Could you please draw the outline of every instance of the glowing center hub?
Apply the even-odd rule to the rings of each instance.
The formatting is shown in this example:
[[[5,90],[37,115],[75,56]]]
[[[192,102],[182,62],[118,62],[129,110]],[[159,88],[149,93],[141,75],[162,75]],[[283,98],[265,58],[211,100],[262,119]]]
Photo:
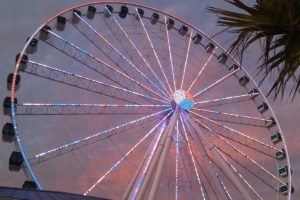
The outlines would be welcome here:
[[[178,105],[182,108],[186,110],[188,110],[192,109],[194,105],[194,101],[192,95],[191,96],[188,92],[181,89],[179,90],[177,90],[174,95],[174,99],[177,105]]]

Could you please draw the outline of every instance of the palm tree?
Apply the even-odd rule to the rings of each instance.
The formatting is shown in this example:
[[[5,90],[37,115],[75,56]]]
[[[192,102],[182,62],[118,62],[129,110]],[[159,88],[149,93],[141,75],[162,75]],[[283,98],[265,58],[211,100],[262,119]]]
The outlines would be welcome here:
[[[230,32],[237,34],[237,38],[235,40],[229,47],[229,52],[237,55],[239,59],[243,60],[243,54],[250,44],[259,41],[262,45],[261,54],[259,58],[261,63],[258,67],[258,73],[263,75],[260,84],[269,76],[275,77],[268,95],[274,92],[274,100],[279,96],[283,97],[286,90],[289,90],[289,96],[295,97],[296,95],[300,93],[300,73],[298,68],[300,68],[300,0],[258,0],[251,2],[255,5],[249,6],[239,0],[224,0],[233,5],[242,12],[235,12],[213,7],[206,8],[211,12],[215,13],[218,17],[217,22],[218,25],[223,27]]]

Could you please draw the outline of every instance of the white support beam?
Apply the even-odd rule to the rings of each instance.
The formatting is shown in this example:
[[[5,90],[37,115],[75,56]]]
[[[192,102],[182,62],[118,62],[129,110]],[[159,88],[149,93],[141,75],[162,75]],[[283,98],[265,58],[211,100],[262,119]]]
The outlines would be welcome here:
[[[142,170],[144,170],[147,164],[147,160],[151,159],[154,156],[151,156],[152,151],[154,151],[157,149],[157,145],[159,142],[161,140],[163,131],[165,131],[165,128],[162,129],[162,130],[158,132],[156,137],[154,137],[154,138],[149,146],[147,151],[143,158],[143,159],[140,164],[134,175],[131,179],[131,180],[124,193],[122,197],[122,200],[124,200],[128,199],[130,195],[133,191],[135,187],[134,187],[139,179],[137,178],[141,176],[143,172]]]
[[[200,128],[196,123],[193,117],[191,117],[186,113],[184,111],[184,116],[185,120],[187,120],[193,128],[200,138],[202,142],[208,145],[208,147],[216,159],[216,160],[219,164],[219,165],[227,176],[228,176],[236,188],[240,191],[244,198],[245,199],[250,200],[252,199],[248,192],[245,188],[240,180],[237,176],[235,172],[233,172],[228,164],[222,157],[218,151],[217,150],[217,149],[209,140],[203,133]]]
[[[201,157],[204,161],[205,166],[208,171],[211,178],[211,180],[214,184],[215,186],[216,187],[212,189],[217,191],[215,195],[216,195],[218,199],[223,199],[226,197],[227,197],[226,191],[225,191],[217,177],[216,178],[215,172],[214,172],[212,167],[210,165],[209,167],[210,161],[210,159],[209,159],[207,150],[205,149],[204,142],[199,135],[198,132],[195,131],[196,135],[195,133],[196,136],[199,140],[199,146],[198,146],[202,155],[201,156]]]
[[[172,139],[172,135],[174,132],[177,118],[178,112],[178,108],[177,106],[169,122],[168,127],[168,132],[166,132],[167,136],[166,141],[164,146],[163,151],[159,159],[158,165],[156,171],[154,178],[149,195],[148,199],[151,200],[156,199],[155,197],[156,195],[163,168],[167,157]]]
[[[129,197],[129,199],[143,199],[144,194],[147,187],[151,178],[154,174],[158,164],[157,163],[159,160],[163,151],[167,140],[168,134],[172,126],[174,131],[175,126],[177,111],[175,110],[161,138],[158,145],[150,162],[147,170],[144,176],[144,179],[138,189],[137,187],[137,183],[133,188]],[[171,125],[172,122],[174,125]]]
[[[135,185],[132,190],[130,194],[129,199],[142,199],[142,198],[150,180],[155,170],[156,164],[160,156],[164,146],[166,139],[167,134],[163,134],[163,136],[162,136],[151,160],[150,160],[148,168],[145,173],[143,182],[141,184],[138,189],[137,182]],[[168,128],[170,127],[167,127],[164,133],[168,132]]]

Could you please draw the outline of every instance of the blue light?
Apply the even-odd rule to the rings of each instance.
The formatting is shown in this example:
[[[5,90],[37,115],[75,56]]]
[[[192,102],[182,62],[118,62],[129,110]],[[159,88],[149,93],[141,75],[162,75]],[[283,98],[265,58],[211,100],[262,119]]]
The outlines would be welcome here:
[[[30,163],[29,162],[25,152],[23,148],[23,145],[21,141],[17,126],[15,112],[15,106],[13,102],[12,102],[11,106],[12,114],[12,121],[14,125],[16,139],[19,147],[19,149],[22,155],[23,159],[25,162],[26,167],[28,170],[31,176],[39,189],[39,190],[43,190],[43,189],[41,185],[32,168]]]
[[[184,109],[186,110],[190,110],[194,107],[194,103],[195,104],[193,100],[189,99],[185,99],[179,103],[179,106]]]

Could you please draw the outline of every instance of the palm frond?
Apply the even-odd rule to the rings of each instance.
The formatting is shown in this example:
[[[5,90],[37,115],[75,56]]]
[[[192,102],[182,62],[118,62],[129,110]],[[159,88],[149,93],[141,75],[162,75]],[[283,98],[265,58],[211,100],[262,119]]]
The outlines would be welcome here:
[[[211,12],[215,13],[218,17],[217,24],[232,33],[237,34],[237,37],[229,47],[229,53],[233,53],[242,61],[245,50],[253,43],[259,41],[263,43],[261,55],[258,58],[262,64],[258,66],[258,72],[264,76],[260,82],[261,85],[268,77],[275,74],[275,79],[272,84],[271,88],[267,95],[274,93],[274,100],[279,96],[283,97],[286,89],[290,90],[289,94],[294,98],[299,93],[300,83],[300,75],[299,71],[300,63],[300,1],[290,0],[286,1],[278,0],[257,0],[255,5],[249,7],[240,0],[224,0],[239,9],[241,12],[235,12],[213,7],[206,8]]]

